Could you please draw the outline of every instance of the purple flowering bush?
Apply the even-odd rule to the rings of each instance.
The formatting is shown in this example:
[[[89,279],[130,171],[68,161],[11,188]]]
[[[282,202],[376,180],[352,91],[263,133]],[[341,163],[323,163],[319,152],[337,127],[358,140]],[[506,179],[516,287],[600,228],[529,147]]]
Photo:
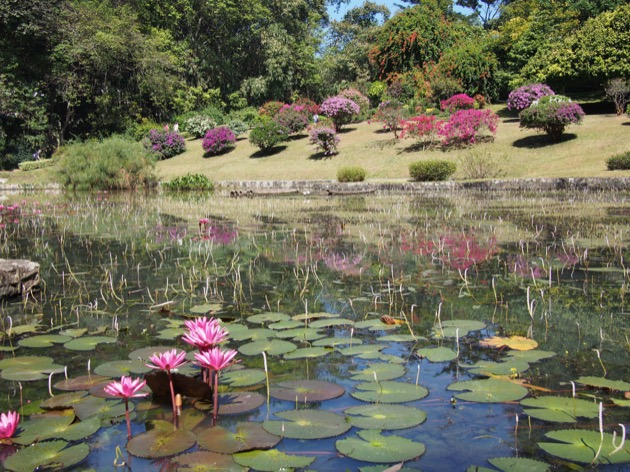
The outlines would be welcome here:
[[[519,115],[521,128],[535,129],[546,133],[552,141],[558,141],[561,137],[568,125],[581,123],[584,115],[584,111],[577,103],[573,102],[567,97],[559,95],[548,95],[532,103],[529,108],[522,110]]]
[[[445,100],[440,101],[440,106],[442,110],[448,113],[453,113],[458,110],[466,109],[470,109],[474,108],[475,99],[466,94],[462,93],[460,94],[456,94]]]
[[[208,130],[202,142],[202,146],[205,151],[210,154],[217,154],[227,149],[234,147],[236,142],[236,136],[228,126],[222,126]]]
[[[352,118],[360,114],[360,107],[353,101],[349,99],[337,96],[326,99],[321,105],[320,108],[322,114],[328,117],[332,120],[336,132],[340,131],[343,125],[351,122]]]
[[[545,96],[555,95],[555,92],[547,85],[538,83],[536,84],[531,84],[519,87],[511,92],[508,97],[507,106],[509,110],[515,110],[519,112],[527,108],[535,101]]]
[[[349,88],[341,91],[336,95],[343,98],[350,99],[359,106],[361,112],[367,112],[370,106],[370,102],[368,97],[355,88]]]
[[[335,129],[325,126],[313,127],[309,132],[309,143],[315,145],[317,149],[323,151],[324,155],[329,156],[337,153],[337,146],[340,140],[336,133]]]
[[[439,130],[438,133],[442,138],[443,144],[446,146],[466,144],[474,144],[484,131],[489,131],[492,135],[496,134],[499,117],[489,109],[480,110],[472,109],[465,109],[459,110],[452,114]]]
[[[160,159],[166,159],[182,153],[184,152],[186,148],[185,139],[179,133],[165,129],[163,130],[151,129],[147,141],[144,142],[146,148],[158,155]]]

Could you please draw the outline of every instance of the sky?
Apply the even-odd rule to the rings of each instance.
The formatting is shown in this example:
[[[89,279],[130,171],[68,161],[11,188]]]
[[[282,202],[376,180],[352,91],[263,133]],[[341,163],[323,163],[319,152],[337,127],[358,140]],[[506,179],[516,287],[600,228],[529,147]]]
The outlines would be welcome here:
[[[346,5],[341,6],[337,13],[336,8],[332,7],[329,8],[329,14],[332,20],[340,20],[346,12],[350,9],[354,8],[363,4],[365,0],[350,0],[350,2]],[[401,2],[398,0],[370,0],[375,3],[387,6],[390,10],[390,14],[393,16],[395,12],[399,10],[395,5],[396,3],[400,4]]]

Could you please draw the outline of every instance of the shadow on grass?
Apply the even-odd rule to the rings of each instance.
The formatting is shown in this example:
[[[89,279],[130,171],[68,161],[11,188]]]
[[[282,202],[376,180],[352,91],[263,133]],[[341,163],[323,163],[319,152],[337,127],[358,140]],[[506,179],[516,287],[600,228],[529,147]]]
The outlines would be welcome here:
[[[512,146],[518,148],[523,148],[534,149],[546,147],[566,142],[571,141],[577,138],[577,134],[570,133],[569,134],[565,134],[557,141],[553,141],[546,135],[542,135],[528,136],[517,140],[512,143]]]
[[[203,154],[203,158],[209,158],[218,157],[227,154],[231,152],[235,149],[234,147],[230,147],[222,150],[217,153],[215,153],[207,152]]]
[[[414,153],[433,150],[437,150],[440,146],[439,143],[427,144],[419,143],[415,143],[400,150],[397,154],[408,153]]]
[[[509,119],[512,118],[518,120],[518,112],[508,110],[507,107],[506,108],[502,108],[497,111],[496,114],[501,118]]]
[[[503,120],[503,123],[516,123],[520,122],[520,119],[517,117],[510,117],[512,118],[507,118]]]
[[[291,141],[296,141],[308,137],[308,135],[304,133],[297,133],[299,134],[294,134],[289,136],[288,140]]]
[[[327,155],[323,152],[319,152],[317,153],[312,154],[307,158],[310,160],[325,160],[330,159],[335,155]]]
[[[345,134],[354,131],[358,130],[357,129],[356,127],[345,127],[338,131],[338,134]]]
[[[269,149],[261,150],[257,151],[250,155],[250,158],[262,158],[267,157],[278,154],[287,149],[287,146],[276,146]]]
[[[615,113],[615,108],[613,102],[601,101],[582,103],[580,105],[585,113],[585,114],[589,115],[608,114]]]
[[[624,126],[630,126],[630,122],[625,122],[620,125]]]

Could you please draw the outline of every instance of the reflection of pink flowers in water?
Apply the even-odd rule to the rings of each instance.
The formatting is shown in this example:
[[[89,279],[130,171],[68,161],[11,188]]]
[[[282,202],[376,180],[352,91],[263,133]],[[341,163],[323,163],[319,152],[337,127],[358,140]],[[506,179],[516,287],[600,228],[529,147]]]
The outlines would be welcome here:
[[[156,243],[171,242],[175,242],[181,244],[188,232],[187,226],[182,225],[170,226],[166,226],[158,225],[156,228],[156,236],[155,241]]]
[[[545,269],[535,264],[530,264],[529,262],[523,255],[519,254],[513,259],[508,262],[508,270],[512,273],[524,277],[545,278],[548,273]]]
[[[495,237],[491,237],[486,243],[481,243],[476,239],[474,235],[456,234],[441,235],[437,241],[427,240],[418,240],[416,241],[404,239],[401,244],[401,250],[404,252],[412,252],[420,256],[427,256],[431,255],[434,260],[438,260],[444,265],[455,269],[464,270],[488,259],[498,252],[498,248]]]
[[[361,270],[362,255],[349,255],[337,253],[329,253],[323,256],[323,261],[328,268],[348,274],[359,274]]]
[[[204,224],[203,229],[200,222],[200,233],[201,239],[211,241],[217,244],[224,245],[230,244],[236,239],[238,235],[237,231],[233,230],[226,226],[222,225]]]

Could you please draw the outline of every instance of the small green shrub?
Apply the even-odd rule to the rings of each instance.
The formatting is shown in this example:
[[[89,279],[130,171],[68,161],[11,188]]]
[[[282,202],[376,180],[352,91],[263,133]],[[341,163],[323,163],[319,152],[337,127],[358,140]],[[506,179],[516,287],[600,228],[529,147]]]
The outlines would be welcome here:
[[[193,174],[189,173],[184,176],[181,176],[163,184],[164,188],[171,191],[210,191],[214,190],[214,183],[204,175],[200,174]]]
[[[242,109],[234,111],[230,113],[230,120],[241,120],[249,126],[253,125],[253,124],[258,118],[258,109],[251,107],[247,107]]]
[[[183,124],[183,130],[192,136],[198,139],[204,137],[207,131],[217,126],[216,121],[209,117],[204,115],[194,115],[186,120]]]
[[[135,141],[141,141],[149,136],[149,132],[153,129],[161,129],[163,126],[151,120],[143,119],[141,123],[136,123],[132,125],[128,128],[126,133],[129,137]]]
[[[493,157],[488,151],[483,151],[475,149],[463,156],[458,162],[459,174],[465,179],[489,179],[502,177],[506,174],[502,167],[502,163],[506,160],[507,156],[503,155],[497,158]]]
[[[535,129],[546,133],[551,141],[559,141],[567,126],[571,124],[578,124],[582,122],[584,114],[583,110],[577,103],[573,102],[567,97],[559,95],[547,95],[533,102],[530,106],[519,113],[520,123],[521,128]]]
[[[92,141],[65,146],[59,153],[58,178],[60,184],[69,189],[78,190],[110,190],[133,189],[140,187],[153,187],[157,181],[154,171],[155,160],[151,153],[141,144],[119,136],[115,136],[101,141]]]
[[[359,166],[346,166],[338,169],[337,174],[337,180],[340,182],[361,182],[365,180],[366,174],[366,170]]]
[[[243,121],[238,119],[233,119],[228,122],[226,126],[233,132],[235,136],[238,136],[243,134],[247,132],[249,128],[247,124]]]
[[[220,126],[226,123],[226,115],[222,109],[216,106],[207,106],[200,111],[200,115],[201,114],[208,117],[213,120],[217,124],[214,126]]]
[[[258,147],[263,151],[268,150],[287,140],[289,136],[289,130],[276,121],[269,119],[264,119],[253,127],[249,134],[249,141],[254,145]]]
[[[608,170],[630,170],[630,151],[625,152],[625,153],[617,155],[610,157],[607,161],[607,166]]]
[[[448,179],[456,170],[456,165],[452,162],[437,160],[429,160],[425,161],[417,161],[410,164],[409,169],[411,178],[415,181],[442,181]]]
[[[18,164],[19,169],[23,171],[30,171],[38,169],[50,167],[54,165],[55,161],[52,159],[42,159],[37,161],[23,161]]]

